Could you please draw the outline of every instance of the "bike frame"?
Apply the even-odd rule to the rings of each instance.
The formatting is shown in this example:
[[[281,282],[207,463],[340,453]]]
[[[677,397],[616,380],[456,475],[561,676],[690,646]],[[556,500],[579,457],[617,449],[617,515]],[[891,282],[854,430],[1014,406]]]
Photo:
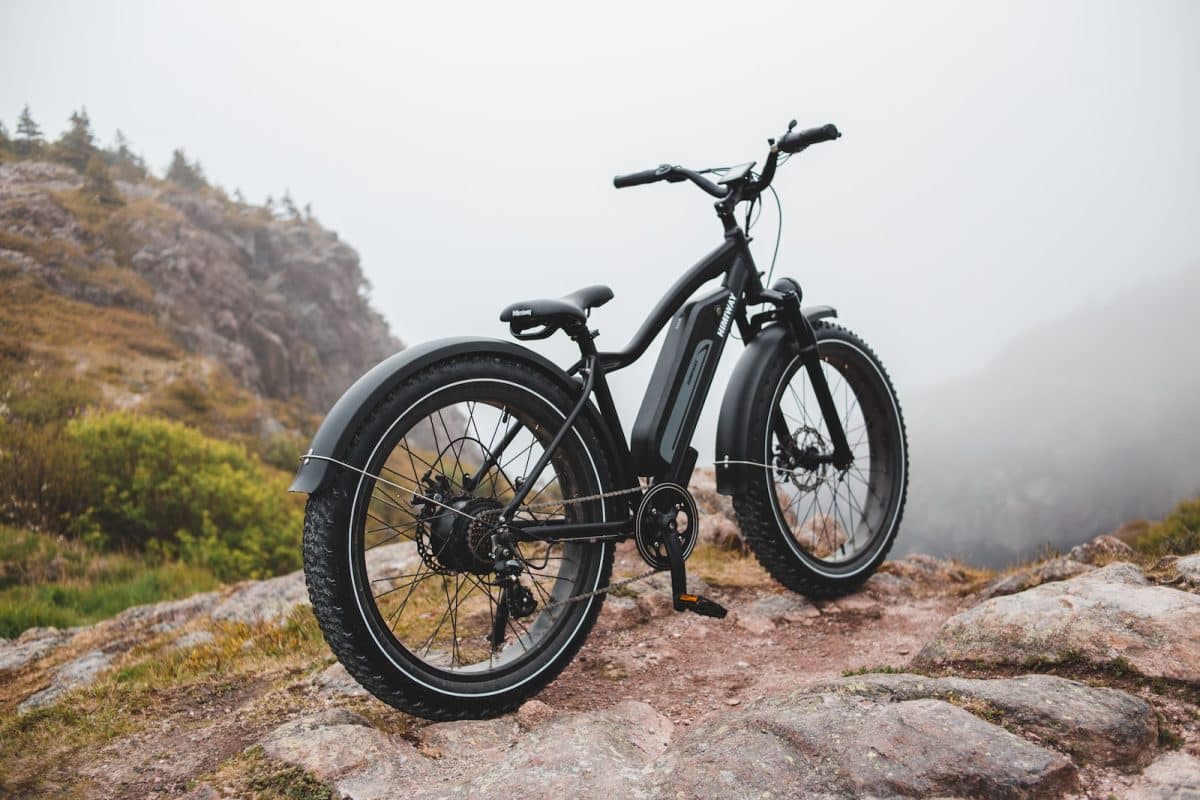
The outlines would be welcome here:
[[[595,523],[533,522],[513,518],[568,431],[593,396],[604,422],[614,431],[619,450],[615,467],[622,489],[636,489],[640,484],[606,376],[634,363],[643,356],[657,335],[703,285],[723,275],[721,286],[730,293],[710,353],[686,397],[668,396],[667,404],[687,403],[679,424],[677,456],[663,473],[650,476],[653,483],[672,482],[686,487],[698,453],[690,446],[700,411],[710,391],[713,375],[733,323],[737,326],[743,342],[749,344],[767,323],[788,324],[812,385],[833,445],[833,453],[815,458],[838,466],[849,465],[850,449],[820,364],[819,350],[812,325],[801,312],[799,287],[783,292],[764,289],[749,247],[749,239],[733,217],[735,200],[716,203],[725,232],[725,241],[684,273],[660,299],[627,346],[618,352],[600,352],[595,348],[594,335],[585,325],[568,333],[580,348],[581,358],[567,373],[581,375],[583,385],[577,402],[501,514],[520,541],[623,540],[633,532],[640,493],[626,493],[630,515],[622,519]],[[780,414],[771,424],[779,443],[790,442],[790,435]],[[746,307],[766,303],[774,308],[747,320]],[[508,442],[501,442],[489,461],[498,460]],[[660,387],[649,386],[646,399]]]

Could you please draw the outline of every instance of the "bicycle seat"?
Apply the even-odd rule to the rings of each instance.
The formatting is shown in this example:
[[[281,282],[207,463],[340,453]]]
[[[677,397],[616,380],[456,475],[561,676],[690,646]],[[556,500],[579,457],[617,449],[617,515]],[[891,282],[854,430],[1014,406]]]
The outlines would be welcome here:
[[[543,338],[559,328],[569,329],[585,324],[590,309],[604,305],[615,296],[610,288],[602,285],[594,285],[577,290],[561,297],[529,300],[511,304],[500,313],[500,321],[510,323],[514,335],[521,339],[523,333],[529,338]],[[538,331],[531,336],[527,332],[539,326],[545,326],[545,331]]]

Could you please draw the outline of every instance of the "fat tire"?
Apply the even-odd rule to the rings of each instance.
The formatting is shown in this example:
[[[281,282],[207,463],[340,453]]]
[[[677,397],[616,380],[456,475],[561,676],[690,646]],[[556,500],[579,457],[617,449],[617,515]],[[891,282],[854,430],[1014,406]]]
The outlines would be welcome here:
[[[346,543],[351,504],[358,475],[343,469],[327,486],[311,494],[306,505],[303,540],[304,568],[310,602],[326,642],[350,675],[374,696],[395,708],[420,717],[438,721],[494,717],[514,710],[553,681],[572,660],[588,636],[603,605],[604,593],[593,599],[581,624],[550,664],[515,689],[485,696],[455,697],[422,686],[401,673],[374,641],[359,611],[349,576]],[[557,381],[529,363],[496,355],[464,354],[430,365],[400,384],[369,413],[359,427],[344,457],[350,463],[364,463],[379,431],[412,396],[448,384],[464,375],[519,375],[524,385],[540,394],[565,414],[574,403]],[[598,491],[608,491],[613,485],[610,468],[600,439],[582,415],[574,425],[594,463],[601,484]],[[610,545],[598,545],[603,551],[599,566],[599,588],[609,583],[615,549]]]
[[[788,589],[814,599],[831,599],[852,593],[860,588],[886,558],[892,547],[901,525],[907,493],[909,462],[906,430],[901,408],[889,375],[878,357],[866,343],[846,328],[826,321],[818,321],[813,325],[818,341],[843,340],[865,354],[879,373],[896,409],[899,440],[903,450],[902,483],[895,520],[882,545],[864,568],[847,577],[829,577],[814,570],[799,558],[785,540],[791,533],[781,529],[773,510],[776,499],[770,485],[770,471],[762,470],[765,480],[755,477],[748,482],[748,489],[733,496],[732,501],[740,529],[755,557],[773,578]],[[764,430],[777,385],[793,357],[780,357],[765,383],[771,390],[757,392],[750,411],[753,431]]]

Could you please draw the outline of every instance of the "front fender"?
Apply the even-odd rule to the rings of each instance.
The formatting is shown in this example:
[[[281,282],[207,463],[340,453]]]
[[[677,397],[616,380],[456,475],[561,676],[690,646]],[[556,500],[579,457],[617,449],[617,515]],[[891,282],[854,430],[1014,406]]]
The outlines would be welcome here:
[[[769,371],[782,360],[789,360],[797,354],[796,344],[786,325],[774,324],[762,330],[749,344],[741,356],[729,380],[723,400],[718,421],[716,438],[715,467],[717,491],[725,495],[731,495],[744,490],[748,477],[762,468],[742,465],[721,465],[725,461],[761,461],[762,453],[750,452],[750,443],[753,438],[751,428],[751,409],[759,392],[773,391],[774,387],[766,385]],[[823,318],[837,316],[836,310],[829,306],[814,306],[801,309],[811,323]]]
[[[579,384],[551,361],[527,348],[504,340],[456,337],[421,343],[388,357],[359,378],[336,402],[324,419],[313,438],[288,491],[310,493],[322,488],[335,471],[334,465],[327,461],[306,457],[313,455],[344,459],[354,433],[370,411],[400,383],[426,366],[463,353],[495,353],[525,361],[543,369],[560,381],[572,396],[578,396]]]

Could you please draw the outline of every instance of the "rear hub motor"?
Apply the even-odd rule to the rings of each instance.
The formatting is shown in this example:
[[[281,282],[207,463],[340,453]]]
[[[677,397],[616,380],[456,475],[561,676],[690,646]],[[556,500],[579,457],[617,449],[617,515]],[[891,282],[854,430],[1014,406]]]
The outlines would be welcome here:
[[[491,533],[494,524],[498,518],[502,506],[496,499],[464,497],[448,502],[449,509],[441,509],[427,521],[429,558],[435,563],[430,565],[450,572],[462,573],[469,572],[478,575],[490,574],[494,568]]]

